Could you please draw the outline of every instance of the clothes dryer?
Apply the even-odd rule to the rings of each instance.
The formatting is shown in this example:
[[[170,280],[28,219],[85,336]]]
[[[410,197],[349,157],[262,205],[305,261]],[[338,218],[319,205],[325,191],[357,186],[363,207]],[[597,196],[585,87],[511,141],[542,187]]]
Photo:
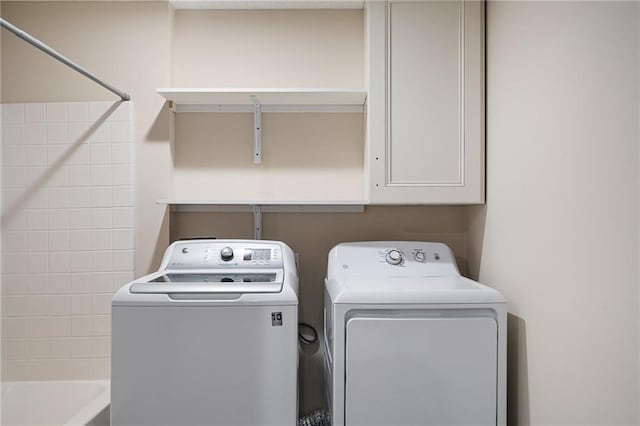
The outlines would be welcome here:
[[[297,417],[297,305],[298,279],[294,255],[285,243],[274,241],[230,240],[192,240],[173,243],[166,251],[159,270],[124,286],[114,295],[112,306],[112,352],[111,417],[113,425],[250,425],[295,426]]]
[[[495,290],[461,276],[451,251],[445,244],[418,242],[363,242],[339,244],[330,251],[325,286],[325,378],[328,404],[334,426],[485,425],[506,425],[506,300]]]

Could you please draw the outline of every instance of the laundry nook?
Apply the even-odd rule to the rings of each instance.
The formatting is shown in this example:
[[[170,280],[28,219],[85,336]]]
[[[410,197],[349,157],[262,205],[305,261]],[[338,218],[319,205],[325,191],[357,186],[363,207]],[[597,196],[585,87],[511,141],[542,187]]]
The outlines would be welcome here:
[[[624,426],[640,424],[640,1],[358,0],[5,0],[0,2],[0,425],[199,426]]]

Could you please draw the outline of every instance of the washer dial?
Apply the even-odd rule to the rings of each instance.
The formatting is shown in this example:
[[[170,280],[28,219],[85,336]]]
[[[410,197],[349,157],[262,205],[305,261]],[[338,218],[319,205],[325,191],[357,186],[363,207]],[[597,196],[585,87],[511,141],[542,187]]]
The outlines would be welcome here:
[[[234,256],[233,249],[230,247],[224,247],[220,252],[220,256],[223,261],[228,261],[232,260]]]

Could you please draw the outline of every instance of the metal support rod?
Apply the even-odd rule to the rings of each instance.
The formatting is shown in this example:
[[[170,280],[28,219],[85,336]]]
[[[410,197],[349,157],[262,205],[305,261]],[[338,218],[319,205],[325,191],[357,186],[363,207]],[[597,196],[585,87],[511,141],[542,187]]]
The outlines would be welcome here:
[[[261,206],[259,205],[253,205],[252,208],[253,208],[254,230],[254,240],[258,240],[262,239],[262,213]]]
[[[253,101],[254,107],[254,155],[253,159],[255,164],[261,164],[262,146],[262,114],[261,105],[258,99],[255,95],[250,95]]]
[[[42,42],[0,17],[0,26],[7,29],[20,38],[47,54],[98,84],[117,95],[124,101],[130,101],[130,95],[117,89],[94,76],[83,68],[73,62]]]

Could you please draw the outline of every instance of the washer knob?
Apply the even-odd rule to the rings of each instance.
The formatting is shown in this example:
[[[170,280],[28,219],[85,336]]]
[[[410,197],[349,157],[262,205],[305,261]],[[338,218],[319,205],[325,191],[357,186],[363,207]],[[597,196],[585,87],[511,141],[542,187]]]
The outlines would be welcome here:
[[[426,257],[425,253],[421,251],[417,251],[414,255],[414,259],[419,262],[424,262],[426,258]]]
[[[220,252],[220,256],[223,261],[228,261],[232,260],[234,256],[233,249],[230,247],[224,247]]]
[[[386,255],[386,262],[392,265],[398,265],[403,262],[403,257],[400,251],[395,249],[391,249],[393,250],[388,251]]]

